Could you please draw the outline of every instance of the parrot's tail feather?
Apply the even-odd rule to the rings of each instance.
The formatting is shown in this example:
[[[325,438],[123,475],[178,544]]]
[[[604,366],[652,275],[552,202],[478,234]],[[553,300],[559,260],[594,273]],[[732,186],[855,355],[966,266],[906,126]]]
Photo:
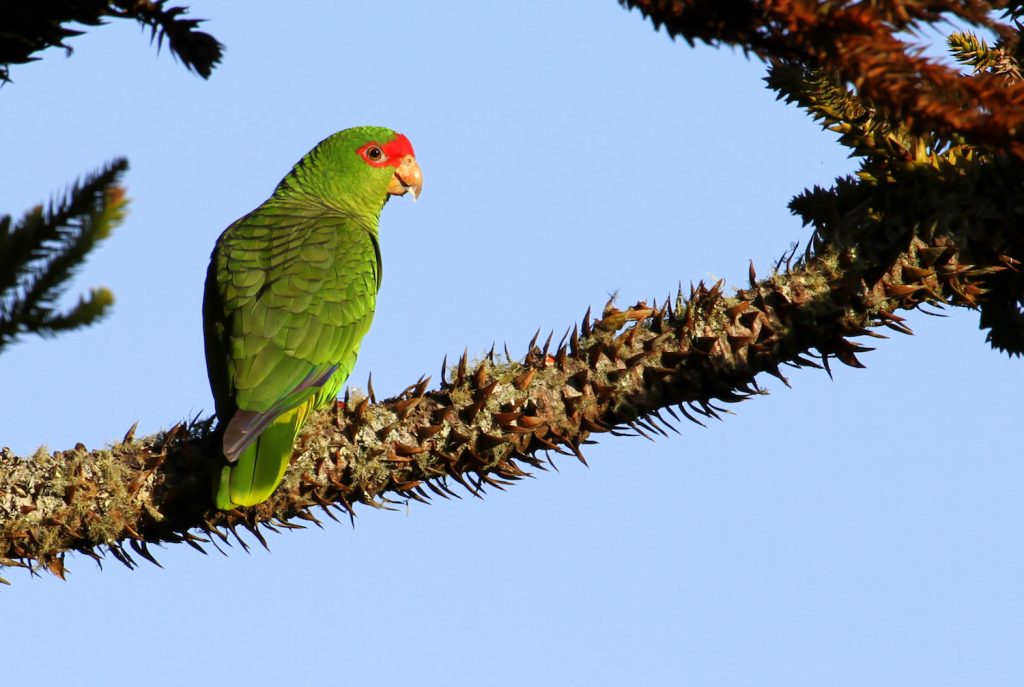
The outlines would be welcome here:
[[[222,510],[229,510],[239,506],[251,506],[266,500],[278,486],[290,461],[294,442],[314,403],[314,399],[310,398],[300,405],[278,416],[239,453],[235,463],[223,467],[214,484],[214,496],[217,507]]]
[[[301,407],[305,399],[310,393],[314,393],[326,384],[340,367],[336,364],[313,370],[290,392],[280,401],[264,411],[254,411],[239,409],[231,418],[226,427],[223,439],[223,453],[230,464],[239,460],[239,456],[257,440],[270,425],[293,409]]]

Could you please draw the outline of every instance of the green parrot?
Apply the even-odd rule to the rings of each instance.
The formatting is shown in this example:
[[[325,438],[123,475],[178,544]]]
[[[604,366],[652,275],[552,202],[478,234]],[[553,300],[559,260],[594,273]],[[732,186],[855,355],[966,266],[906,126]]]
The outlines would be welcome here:
[[[390,197],[410,194],[416,199],[422,190],[422,175],[408,138],[387,128],[368,126],[340,131],[322,141],[299,161],[262,205],[229,226],[216,241],[206,279],[203,308],[206,361],[218,419],[218,431],[225,461],[214,482],[215,505],[223,511],[266,501],[283,478],[297,436],[310,411],[332,404],[355,365],[360,343],[370,326],[381,279],[381,260],[378,230],[380,212]]]

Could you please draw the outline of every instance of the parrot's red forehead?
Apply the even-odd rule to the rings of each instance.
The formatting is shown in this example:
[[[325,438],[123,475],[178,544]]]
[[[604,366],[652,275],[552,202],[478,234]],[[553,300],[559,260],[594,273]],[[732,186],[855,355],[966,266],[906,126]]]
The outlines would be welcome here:
[[[377,167],[392,166],[397,168],[406,155],[416,156],[411,143],[404,134],[396,133],[395,138],[386,144],[381,144],[375,141],[371,141],[360,148],[357,152],[369,165]],[[371,154],[371,149],[380,149],[382,155]]]
[[[382,147],[386,155],[390,158],[401,158],[407,155],[415,155],[412,145],[406,136],[396,132],[396,138],[392,141]]]

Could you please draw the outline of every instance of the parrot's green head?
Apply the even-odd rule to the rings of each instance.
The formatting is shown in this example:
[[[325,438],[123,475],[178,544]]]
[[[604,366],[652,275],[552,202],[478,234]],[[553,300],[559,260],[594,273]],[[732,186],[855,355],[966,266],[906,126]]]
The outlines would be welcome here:
[[[302,196],[344,211],[362,215],[369,213],[376,215],[390,196],[399,196],[410,193],[415,201],[422,189],[422,175],[411,144],[405,136],[385,127],[363,126],[340,131],[323,140],[307,154],[279,184],[275,196]]]

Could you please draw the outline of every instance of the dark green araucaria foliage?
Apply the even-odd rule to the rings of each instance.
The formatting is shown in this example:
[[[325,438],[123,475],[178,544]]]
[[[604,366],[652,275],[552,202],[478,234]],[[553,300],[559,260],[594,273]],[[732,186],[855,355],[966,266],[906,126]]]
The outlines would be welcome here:
[[[185,18],[187,7],[166,7],[167,0],[44,0],[0,2],[0,82],[9,81],[9,65],[24,63],[38,59],[37,53],[51,47],[63,47],[70,53],[72,49],[66,41],[81,34],[81,30],[69,27],[73,24],[95,26],[105,23],[107,17],[133,19],[150,30],[151,39],[161,46],[166,39],[170,51],[187,67],[207,79],[221,58],[223,46],[212,36],[197,29],[202,20]]]
[[[88,253],[122,221],[127,200],[118,180],[128,167],[125,160],[119,158],[70,188],[63,197],[52,201],[48,207],[38,206],[29,211],[15,224],[9,215],[0,217],[0,350],[24,333],[50,335],[92,324],[102,317],[113,302],[113,295],[105,288],[94,288],[69,309],[62,310],[57,303],[71,277],[84,261]]]

